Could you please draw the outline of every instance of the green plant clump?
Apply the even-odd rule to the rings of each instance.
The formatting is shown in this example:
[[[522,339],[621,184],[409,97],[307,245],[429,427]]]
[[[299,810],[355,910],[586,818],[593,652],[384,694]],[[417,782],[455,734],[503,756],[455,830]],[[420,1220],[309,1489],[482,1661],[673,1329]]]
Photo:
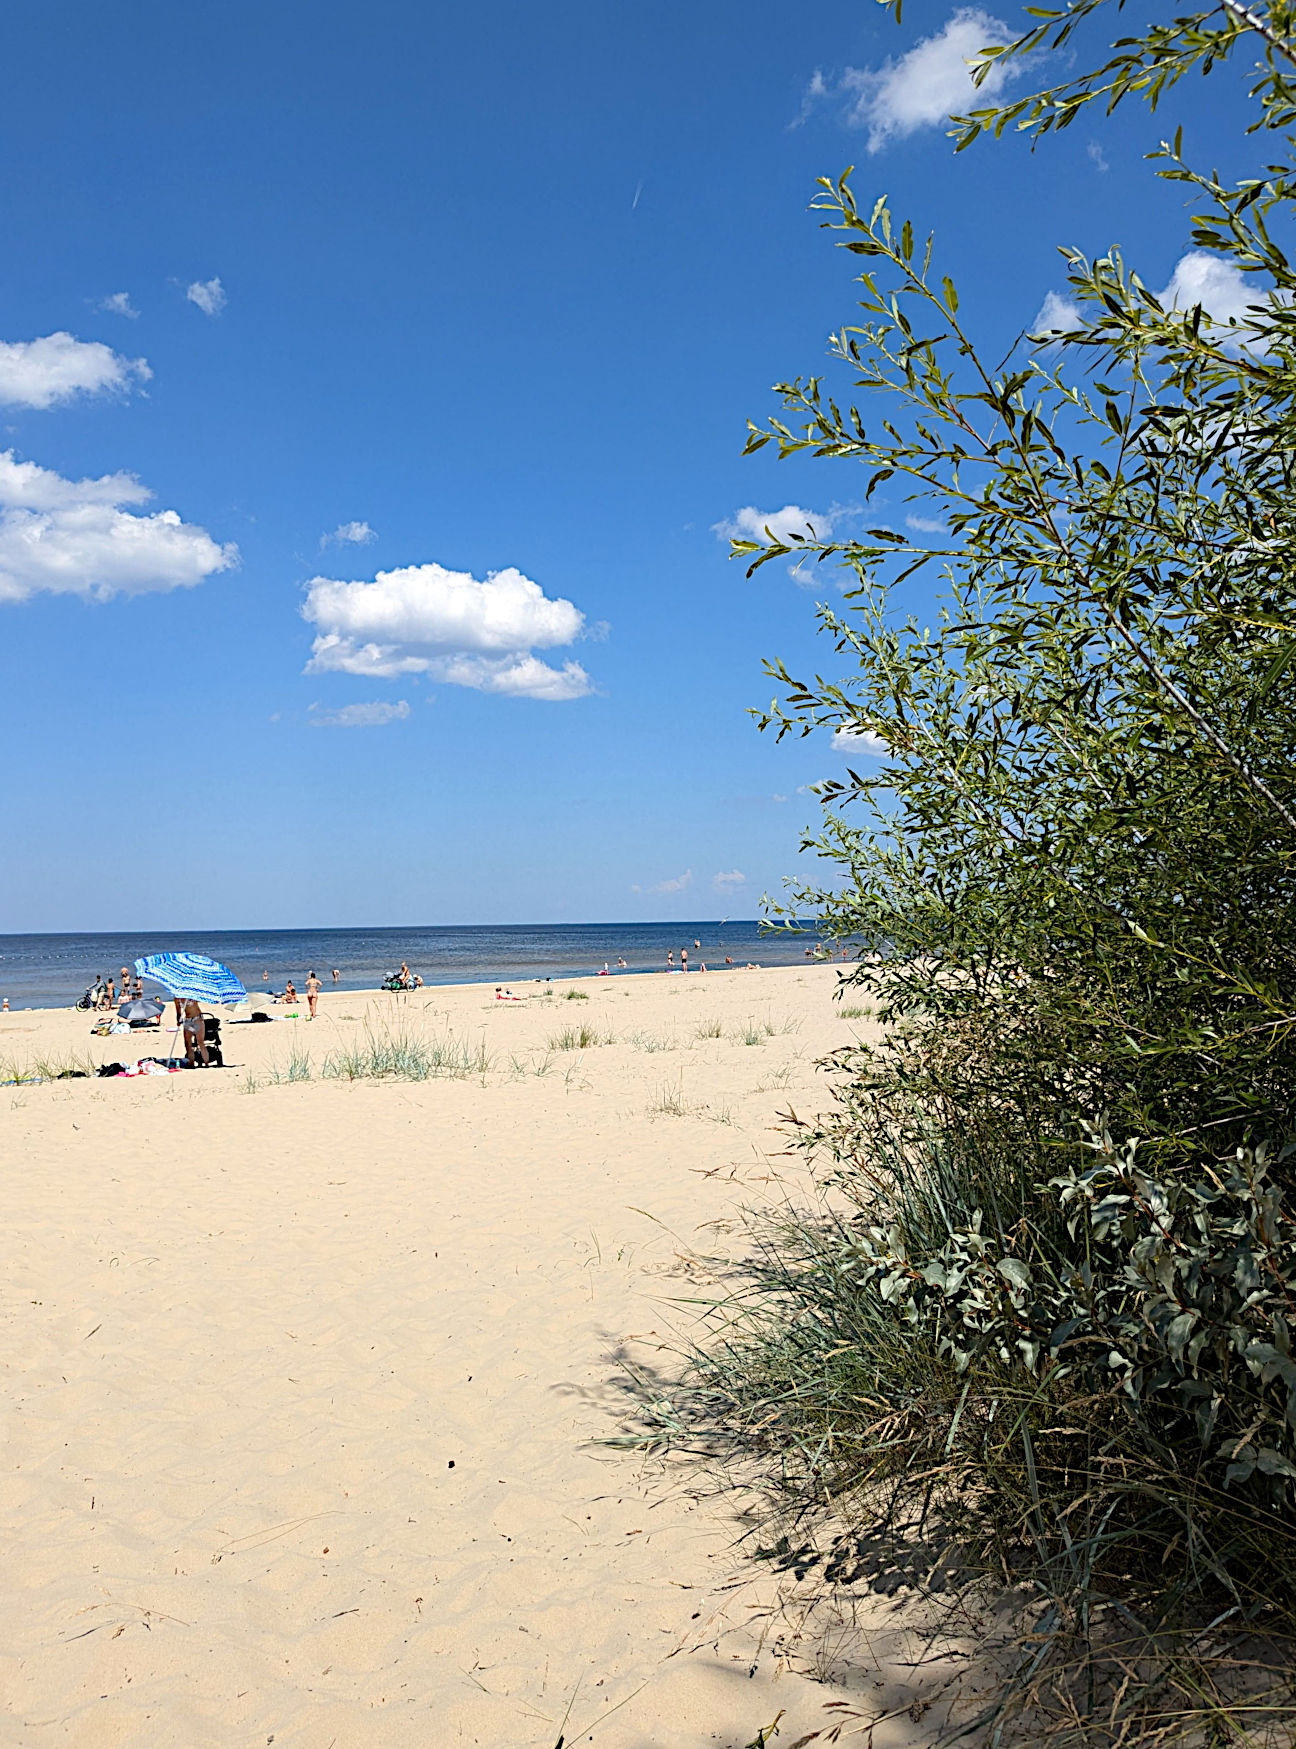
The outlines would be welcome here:
[[[591,1048],[612,1042],[612,1035],[589,1025],[582,1024],[578,1026],[567,1027],[551,1037],[548,1043],[549,1050],[559,1050],[564,1051]]]
[[[836,1102],[822,1121],[796,1128],[826,1191],[821,1206],[758,1224],[750,1291],[659,1418],[663,1431],[758,1456],[798,1531],[777,1546],[845,1574],[865,1547],[944,1547],[944,1571],[1007,1579],[1037,1605],[1029,1670],[1086,1668],[1068,1703],[1079,1741],[1115,1741],[1156,1681],[1095,1674],[1095,1647],[1123,1638],[1160,1669],[1238,1633],[1280,1639],[1296,1626],[1296,880],[1296,270],[1284,249],[1296,205],[1296,9],[1226,4],[1126,36],[1092,72],[958,122],[960,145],[1008,126],[1040,136],[1133,93],[1164,102],[1183,75],[1220,66],[1236,49],[1260,58],[1252,95],[1264,162],[1236,184],[1191,169],[1177,137],[1153,153],[1162,175],[1199,202],[1193,246],[1246,290],[1244,313],[1168,307],[1115,252],[1094,260],[1066,251],[1075,327],[1022,341],[1004,364],[987,362],[933,253],[881,200],[860,207],[848,178],[822,183],[815,207],[860,270],[860,313],[830,345],[849,389],[812,377],[780,385],[783,415],[751,431],[748,447],[863,464],[870,523],[858,540],[734,542],[753,568],[788,556],[853,572],[842,604],[819,610],[840,674],[801,681],[771,662],[781,693],[760,721],[780,736],[843,731],[871,754],[819,788],[826,817],[808,844],[834,878],[793,892],[786,910],[862,947],[851,981],[884,1025],[878,1042],[848,1044],[831,1058]],[[979,64],[1080,45],[1104,0],[1076,0]],[[903,618],[905,587],[919,575],[940,576],[946,607],[932,625]],[[1127,1722],[1087,1737],[1104,1692]],[[1173,1718],[1199,1719],[1209,1682]]]
[[[429,1036],[412,1030],[366,1025],[360,1037],[327,1053],[321,1067],[322,1078],[343,1080],[392,1079],[419,1081],[435,1078],[467,1078],[487,1075],[493,1063],[482,1041],[473,1044],[450,1033]]]

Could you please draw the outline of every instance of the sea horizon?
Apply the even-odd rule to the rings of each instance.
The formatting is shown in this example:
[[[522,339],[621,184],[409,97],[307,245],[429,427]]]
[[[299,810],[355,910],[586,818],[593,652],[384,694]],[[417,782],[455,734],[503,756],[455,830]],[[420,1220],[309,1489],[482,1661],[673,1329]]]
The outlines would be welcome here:
[[[642,922],[396,926],[282,930],[166,930],[0,933],[0,996],[14,1009],[70,1006],[100,974],[117,978],[121,967],[147,955],[171,951],[203,952],[229,966],[252,995],[292,978],[299,983],[313,967],[329,989],[373,989],[403,962],[429,986],[479,982],[520,982],[598,974],[606,962],[612,972],[639,973],[666,970],[668,952],[677,966],[684,951],[693,967],[722,970],[754,964],[769,966],[802,964],[820,940],[819,931],[805,924],[796,932],[750,919],[723,918]]]

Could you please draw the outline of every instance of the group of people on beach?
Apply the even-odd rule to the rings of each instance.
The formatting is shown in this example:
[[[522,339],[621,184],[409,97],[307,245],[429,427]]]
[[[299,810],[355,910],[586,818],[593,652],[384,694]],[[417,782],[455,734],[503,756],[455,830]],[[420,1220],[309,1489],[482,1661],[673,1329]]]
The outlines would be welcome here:
[[[89,1002],[91,1007],[100,1011],[108,1011],[117,1007],[119,1002],[141,998],[143,994],[141,978],[137,975],[133,976],[127,966],[121,966],[120,971],[120,998],[117,992],[117,985],[113,977],[99,973],[89,991]]]

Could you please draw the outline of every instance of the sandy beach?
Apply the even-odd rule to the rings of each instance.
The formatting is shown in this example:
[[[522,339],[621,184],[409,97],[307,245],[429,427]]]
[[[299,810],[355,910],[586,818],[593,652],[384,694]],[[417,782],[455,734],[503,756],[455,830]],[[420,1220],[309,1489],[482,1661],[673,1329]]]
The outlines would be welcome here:
[[[694,1256],[723,1247],[741,1203],[778,1192],[778,1112],[824,1102],[815,1060],[871,1023],[839,1017],[832,966],[601,979],[519,988],[513,1005],[479,984],[396,997],[324,994],[318,1020],[226,1027],[224,1071],[5,1087],[0,1107],[9,1246],[3,1280],[5,1397],[3,1690],[6,1742],[84,1746],[274,1744],[281,1749],[490,1743],[552,1749],[559,1735],[611,1749],[741,1748],[783,1708],[781,1743],[832,1724],[824,1705],[850,1691],[817,1683],[772,1604],[778,1581],[739,1556],[733,1512],[695,1497],[676,1472],[604,1444],[624,1426],[617,1354],[628,1349],[653,1363],[716,1282]],[[156,1035],[91,1039],[88,1014],[49,1009],[0,1016],[0,1059],[124,1058],[159,1049]],[[416,1081],[322,1079],[324,1060],[366,1034],[416,1036],[469,1052],[473,1072]],[[607,1042],[560,1049],[562,1031],[583,1026]]]

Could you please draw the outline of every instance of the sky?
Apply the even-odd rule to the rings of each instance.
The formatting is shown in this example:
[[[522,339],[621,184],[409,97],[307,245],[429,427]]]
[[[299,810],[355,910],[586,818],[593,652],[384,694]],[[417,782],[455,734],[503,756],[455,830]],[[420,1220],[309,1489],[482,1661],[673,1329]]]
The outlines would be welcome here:
[[[865,477],[848,463],[741,456],[747,422],[775,412],[774,382],[829,367],[826,335],[853,315],[852,266],[807,210],[816,177],[853,165],[861,205],[881,194],[935,239],[971,322],[995,357],[1040,318],[1070,319],[1058,245],[1098,253],[1120,242],[1148,284],[1226,307],[1238,290],[1191,249],[1183,194],[1158,181],[1143,155],[1182,121],[1188,154],[1230,170],[1238,117],[1237,83],[1192,81],[1162,106],[1082,123],[1032,153],[1016,139],[954,155],[944,116],[968,101],[965,56],[1022,20],[1016,8],[911,4],[901,25],[873,1],[665,0],[654,6],[265,0],[206,8],[52,0],[7,19],[0,198],[0,738],[4,759],[0,932],[338,926],[753,916],[786,879],[828,872],[797,850],[818,809],[808,786],[843,768],[830,734],[776,744],[747,714],[774,696],[762,660],[836,678],[840,660],[814,626],[817,599],[840,600],[838,578],[769,565],[748,581],[726,538],[758,527],[857,527]],[[903,606],[931,615],[926,586]]]

